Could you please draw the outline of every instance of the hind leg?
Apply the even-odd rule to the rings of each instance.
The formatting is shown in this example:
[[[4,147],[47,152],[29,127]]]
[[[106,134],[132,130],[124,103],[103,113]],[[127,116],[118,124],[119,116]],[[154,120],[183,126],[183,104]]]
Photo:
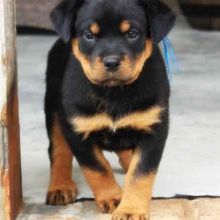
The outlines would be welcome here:
[[[119,158],[119,162],[123,169],[125,173],[127,173],[132,157],[133,154],[132,150],[125,150],[121,151],[116,151],[116,155],[117,154]]]
[[[74,202],[77,194],[77,189],[75,184],[72,180],[72,163],[73,155],[65,139],[61,130],[59,122],[58,117],[54,117],[53,124],[51,130],[51,135],[50,139],[51,143],[50,146],[49,151],[51,162],[51,171],[50,184],[48,190],[46,201],[47,205],[66,205]]]

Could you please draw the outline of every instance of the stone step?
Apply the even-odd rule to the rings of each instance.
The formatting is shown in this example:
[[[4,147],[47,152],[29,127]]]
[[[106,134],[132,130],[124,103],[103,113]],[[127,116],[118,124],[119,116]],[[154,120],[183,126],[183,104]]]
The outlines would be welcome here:
[[[220,198],[201,198],[193,200],[181,199],[157,199],[152,201],[151,210],[151,220],[220,220]],[[81,220],[111,220],[111,216],[107,214],[102,214],[98,211],[94,201],[87,201],[83,202],[79,202],[65,207],[57,207],[47,206],[43,204],[27,204],[20,215],[17,220]]]

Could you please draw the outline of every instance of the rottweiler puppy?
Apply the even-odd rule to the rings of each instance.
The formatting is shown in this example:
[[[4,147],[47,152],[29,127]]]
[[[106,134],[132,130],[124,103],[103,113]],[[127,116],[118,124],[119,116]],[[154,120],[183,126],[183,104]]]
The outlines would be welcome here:
[[[63,2],[55,8],[51,15],[52,20],[56,30],[60,37],[49,53],[47,73],[47,85],[45,102],[46,122],[50,144],[49,151],[51,162],[51,180],[47,196],[47,205],[66,205],[74,202],[77,194],[77,188],[72,179],[72,160],[74,155],[81,167],[86,179],[94,194],[97,205],[102,212],[112,213],[112,220],[126,220],[130,219],[141,220],[149,218],[149,206],[151,199],[153,186],[168,134],[169,97],[170,93],[169,83],[164,62],[158,44],[169,32],[175,23],[175,16],[166,5],[159,1],[139,0],[69,0]],[[124,190],[122,190],[115,180],[111,166],[103,154],[104,150],[115,152],[118,156],[121,164],[126,174]]]

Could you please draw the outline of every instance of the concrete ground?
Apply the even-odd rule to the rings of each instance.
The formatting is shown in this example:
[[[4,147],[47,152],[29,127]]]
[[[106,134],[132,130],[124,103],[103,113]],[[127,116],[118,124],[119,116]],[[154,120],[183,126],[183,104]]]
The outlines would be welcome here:
[[[171,124],[169,137],[161,164],[159,173],[154,190],[154,197],[172,197],[176,195],[207,195],[220,196],[220,92],[220,32],[205,32],[192,30],[181,18],[170,36],[180,62],[181,70],[179,74],[175,74],[171,82],[172,91],[171,104]],[[56,39],[56,37],[50,36],[18,36],[18,54],[20,109],[21,143],[23,182],[23,188],[24,198],[26,205],[26,214],[21,215],[21,219],[35,219],[29,218],[25,215],[31,211],[36,213],[36,219],[38,219],[40,213],[45,213],[41,210],[46,210],[49,219],[58,219],[50,216],[56,210],[58,214],[58,218],[63,214],[68,216],[76,211],[79,206],[82,211],[85,204],[90,211],[88,217],[84,216],[82,219],[92,219],[94,203],[89,202],[84,204],[76,203],[76,209],[70,211],[71,206],[64,208],[60,207],[56,209],[52,208],[46,208],[44,205],[45,197],[49,180],[49,162],[47,154],[48,141],[46,136],[43,107],[43,100],[45,89],[44,78],[45,80],[46,57],[48,50]],[[74,162],[74,178],[79,187],[79,198],[92,198],[92,194],[86,183],[76,162]],[[123,175],[120,169],[115,155],[107,153],[107,156],[114,168],[118,180],[123,186]],[[167,218],[168,220],[181,219],[174,216],[174,218]],[[202,218],[207,220],[212,218]]]
[[[153,200],[151,206],[151,220],[219,220],[220,212],[220,199],[209,199],[199,199],[191,201],[184,199],[157,200]],[[77,203],[71,206],[63,207],[45,207],[45,205],[27,205],[25,210],[20,216],[18,220],[37,220],[41,219],[46,220],[105,220],[111,220],[111,215],[107,214],[101,214],[97,209],[94,203],[89,201],[81,203]]]

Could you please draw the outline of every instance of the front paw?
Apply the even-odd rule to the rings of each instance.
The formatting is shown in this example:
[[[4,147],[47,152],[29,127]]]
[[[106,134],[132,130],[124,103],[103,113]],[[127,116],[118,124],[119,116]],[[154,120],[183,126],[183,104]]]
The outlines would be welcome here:
[[[71,182],[67,184],[66,184],[63,186],[51,186],[48,191],[46,199],[46,204],[48,205],[52,205],[56,206],[61,205],[66,205],[74,203],[77,195],[77,189],[75,185],[75,183]]]
[[[112,215],[112,220],[150,220],[149,215],[146,213],[139,213],[136,211],[131,210],[133,209],[129,209],[125,210],[127,209],[121,210],[123,209],[117,209]]]
[[[113,213],[118,206],[121,200],[122,194],[122,193],[121,189],[114,189],[116,190],[108,189],[110,190],[103,191],[96,199],[96,201],[97,205],[101,212],[106,213]]]

